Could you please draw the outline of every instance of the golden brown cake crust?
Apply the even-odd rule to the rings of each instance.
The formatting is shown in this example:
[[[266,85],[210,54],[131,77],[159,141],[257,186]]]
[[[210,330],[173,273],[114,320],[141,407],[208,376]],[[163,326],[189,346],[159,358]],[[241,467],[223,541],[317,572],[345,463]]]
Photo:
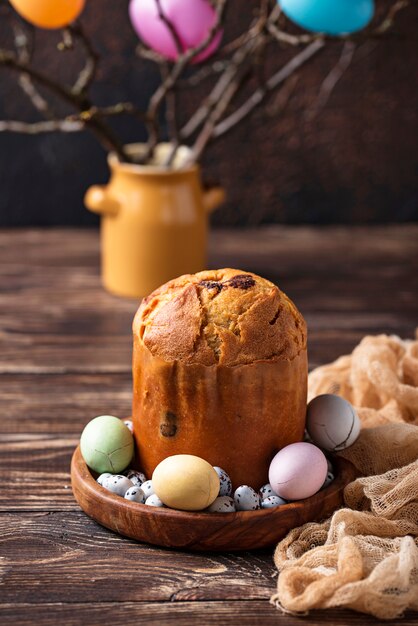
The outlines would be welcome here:
[[[133,328],[134,334],[141,340],[152,354],[168,361],[179,361],[189,364],[236,366],[263,360],[293,360],[306,346],[306,325],[302,316],[291,301],[279,288],[269,281],[249,272],[229,268],[202,272],[192,275],[185,275],[170,281],[156,290],[142,302],[134,319]]]

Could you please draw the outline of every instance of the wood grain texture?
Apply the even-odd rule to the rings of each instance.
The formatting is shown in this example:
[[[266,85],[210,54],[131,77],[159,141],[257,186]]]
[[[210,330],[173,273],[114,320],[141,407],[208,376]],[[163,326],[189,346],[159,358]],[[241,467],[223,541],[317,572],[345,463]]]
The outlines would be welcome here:
[[[98,236],[95,231],[45,230],[0,231],[0,558],[0,623],[5,625],[62,624],[138,624],[226,624],[300,625],[301,619],[283,615],[267,602],[275,586],[271,552],[232,554],[195,554],[154,548],[116,535],[86,517],[72,496],[69,469],[71,456],[83,426],[98,413],[128,414],[131,397],[131,322],[138,302],[115,299],[100,288],[98,262]],[[310,367],[347,353],[365,333],[392,332],[411,337],[418,322],[418,302],[415,285],[418,266],[418,227],[410,225],[385,228],[333,228],[329,229],[268,227],[252,231],[217,231],[212,233],[210,263],[212,267],[231,266],[256,271],[276,281],[296,302],[308,321]],[[309,624],[364,624],[368,618],[348,611],[313,612],[308,618]],[[408,626],[417,623],[417,615],[407,615],[402,623]]]
[[[235,554],[227,553],[216,555],[208,553],[195,554],[188,552],[159,549],[124,538],[100,526],[79,510],[71,513],[17,513],[0,515],[0,532],[2,539],[2,581],[1,602],[12,603],[18,598],[20,602],[88,602],[91,598],[96,602],[177,602],[191,600],[247,599],[252,600],[267,598],[275,589],[275,572],[271,551]]]
[[[78,436],[91,417],[105,413],[118,416],[124,416],[130,414],[132,399],[132,389],[131,372],[119,374],[47,374],[40,375],[24,374],[1,374],[2,389],[0,395],[0,438],[2,433],[34,434],[39,433],[66,433]]]
[[[242,600],[238,602],[231,601],[189,602],[155,603],[140,602],[136,603],[128,602],[77,603],[65,604],[58,603],[30,604],[0,604],[0,618],[3,626],[32,626],[38,624],[53,626],[60,624],[67,626],[101,626],[105,623],[114,626],[131,626],[139,624],[162,626],[195,626],[199,624],[206,626],[292,626],[302,626],[307,623],[311,626],[322,626],[326,624],[334,626],[365,626],[365,616],[357,613],[333,609],[326,611],[317,611],[305,619],[288,615],[284,615],[266,601],[252,601]],[[416,626],[416,616],[408,612],[400,623],[404,626]],[[367,622],[376,626],[387,626],[388,622],[368,618]]]

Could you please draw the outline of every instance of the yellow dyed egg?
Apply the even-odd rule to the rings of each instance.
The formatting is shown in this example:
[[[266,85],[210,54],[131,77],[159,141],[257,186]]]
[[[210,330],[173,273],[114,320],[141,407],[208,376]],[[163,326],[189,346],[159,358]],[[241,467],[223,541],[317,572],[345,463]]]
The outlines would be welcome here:
[[[152,476],[152,484],[155,492],[164,504],[171,508],[189,511],[195,511],[202,510],[211,505],[218,496],[220,487],[220,480],[218,474],[208,462],[201,458],[193,455],[182,454],[167,457],[156,467]]]

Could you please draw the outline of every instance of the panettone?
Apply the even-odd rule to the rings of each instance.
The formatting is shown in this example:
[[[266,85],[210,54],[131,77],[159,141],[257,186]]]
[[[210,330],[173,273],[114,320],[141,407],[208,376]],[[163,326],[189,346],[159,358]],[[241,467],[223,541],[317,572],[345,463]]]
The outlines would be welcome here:
[[[230,474],[234,485],[247,484],[257,488],[266,482],[269,463],[276,452],[286,445],[302,439],[306,412],[307,374],[306,325],[303,318],[289,298],[272,283],[252,273],[229,269],[223,269],[182,276],[165,284],[144,299],[134,319],[133,384],[134,388],[133,409],[134,431],[141,464],[147,475],[151,475],[156,465],[167,456],[182,453],[195,454],[224,469]]]

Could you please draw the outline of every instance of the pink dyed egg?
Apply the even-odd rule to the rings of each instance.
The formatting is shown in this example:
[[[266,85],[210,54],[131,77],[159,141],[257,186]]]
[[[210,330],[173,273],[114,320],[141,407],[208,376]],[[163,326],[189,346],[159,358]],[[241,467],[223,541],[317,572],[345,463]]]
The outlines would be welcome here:
[[[312,444],[305,442],[298,442],[287,446],[278,452],[273,459],[270,465],[269,472],[269,481],[273,490],[277,495],[286,500],[300,500],[311,496],[320,490],[326,478],[328,469],[327,461],[325,456],[321,450]]]
[[[184,52],[199,45],[204,42],[216,20],[216,14],[208,0],[160,0],[160,6],[164,14],[173,25],[177,33]],[[168,59],[176,60],[179,55],[175,40],[169,28],[159,16],[157,0],[131,0],[129,8],[130,18],[134,29],[140,38],[152,49]],[[222,37],[221,29],[213,38],[209,45],[194,58],[193,62],[202,61],[215,52],[219,45]]]

